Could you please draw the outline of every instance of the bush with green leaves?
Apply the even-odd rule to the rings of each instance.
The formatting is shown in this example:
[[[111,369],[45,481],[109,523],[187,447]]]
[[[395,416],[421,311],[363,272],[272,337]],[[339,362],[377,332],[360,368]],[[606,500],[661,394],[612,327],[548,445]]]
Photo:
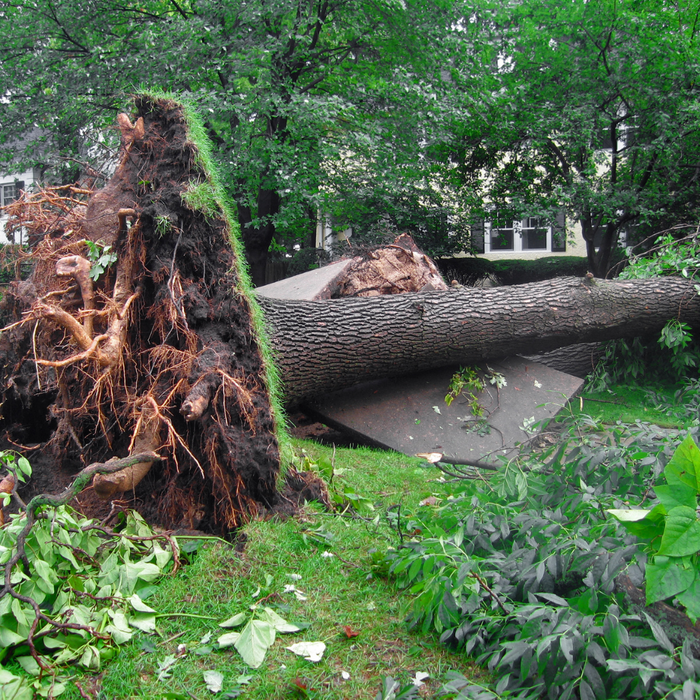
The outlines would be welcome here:
[[[649,573],[647,547],[607,511],[621,512],[628,503],[650,498],[654,484],[667,467],[675,474],[685,463],[684,448],[669,462],[677,443],[649,426],[611,428],[606,443],[595,445],[574,434],[540,458],[504,470],[492,478],[457,482],[441,508],[428,508],[413,515],[411,531],[420,534],[386,555],[389,571],[413,597],[408,625],[424,633],[439,632],[442,642],[468,653],[493,673],[493,687],[480,686],[454,672],[442,689],[446,697],[483,700],[502,697],[600,700],[623,697],[665,697],[683,700],[700,692],[700,662],[693,657],[690,640],[675,637],[648,613],[631,607],[616,586],[616,578],[624,572],[639,587]],[[664,497],[669,512],[676,485]],[[679,538],[687,544],[692,532]],[[667,587],[668,597],[680,592]]]
[[[691,327],[677,319],[670,319],[662,330],[660,336],[609,341],[595,371],[589,378],[589,387],[599,391],[615,383],[634,382],[643,376],[675,380],[680,379],[684,380],[697,378],[700,365],[700,347]],[[620,274],[620,279],[644,279],[658,276],[675,275],[691,280],[696,278],[700,269],[700,240],[698,232],[678,240],[670,231],[657,238],[654,246],[642,255],[628,252],[628,264]],[[695,285],[696,291],[700,292],[700,285]]]

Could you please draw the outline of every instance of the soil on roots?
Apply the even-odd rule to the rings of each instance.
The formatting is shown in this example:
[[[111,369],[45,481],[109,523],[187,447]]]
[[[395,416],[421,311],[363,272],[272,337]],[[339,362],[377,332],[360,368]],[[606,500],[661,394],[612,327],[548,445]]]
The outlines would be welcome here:
[[[57,491],[83,466],[134,453],[136,444],[157,451],[162,458],[132,492],[117,494],[105,505],[88,490],[78,500],[89,513],[129,504],[167,528],[196,528],[224,535],[261,509],[275,507],[279,454],[262,353],[251,322],[251,307],[238,278],[228,223],[214,201],[209,180],[189,135],[180,104],[140,96],[134,125],[121,115],[122,159],[113,179],[89,199],[84,215],[67,230],[56,221],[32,252],[35,268],[29,281],[13,284],[5,295],[1,309],[4,332],[0,335],[1,399],[1,447],[24,452],[35,470],[27,494]],[[56,262],[69,256],[89,257],[87,241],[99,244],[98,252],[110,246],[117,259],[95,283],[92,308],[76,278],[56,275]],[[187,191],[203,193],[206,207],[187,206]]]

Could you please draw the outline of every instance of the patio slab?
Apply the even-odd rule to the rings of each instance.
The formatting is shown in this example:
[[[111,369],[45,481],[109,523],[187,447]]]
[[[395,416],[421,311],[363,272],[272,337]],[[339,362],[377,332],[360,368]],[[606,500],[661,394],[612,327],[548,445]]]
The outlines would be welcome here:
[[[442,368],[408,376],[367,382],[306,401],[304,407],[327,425],[359,437],[380,447],[392,449],[410,455],[421,453],[442,453],[442,461],[456,463],[474,461],[495,462],[497,457],[534,436],[538,431],[540,422],[555,416],[568,400],[580,390],[583,380],[521,357],[512,357],[488,363],[488,367],[505,376],[506,386],[499,389],[490,384],[477,398],[484,411],[483,419],[477,419],[471,412],[466,397],[460,395],[448,407],[445,400],[450,380],[458,367]]]

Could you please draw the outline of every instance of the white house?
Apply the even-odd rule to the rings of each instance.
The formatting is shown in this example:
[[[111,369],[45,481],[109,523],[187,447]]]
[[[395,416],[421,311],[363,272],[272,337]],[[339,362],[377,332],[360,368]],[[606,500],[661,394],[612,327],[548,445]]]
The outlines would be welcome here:
[[[31,169],[18,173],[0,173],[0,245],[11,243],[20,244],[24,242],[20,240],[14,240],[6,234],[5,225],[7,218],[2,208],[8,205],[16,199],[21,191],[30,189],[38,179],[38,174],[36,169]]]

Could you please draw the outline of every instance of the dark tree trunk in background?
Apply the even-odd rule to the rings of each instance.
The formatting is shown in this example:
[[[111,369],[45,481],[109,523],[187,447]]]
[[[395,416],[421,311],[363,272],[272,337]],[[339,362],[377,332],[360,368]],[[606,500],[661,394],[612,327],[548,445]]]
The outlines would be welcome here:
[[[255,286],[265,285],[265,275],[269,248],[275,233],[275,226],[272,218],[279,213],[280,205],[280,198],[278,192],[267,189],[261,189],[258,194],[257,217],[263,221],[257,225],[252,225],[253,215],[249,207],[238,204],[239,220],[247,260],[252,281]]]
[[[700,321],[700,299],[691,282],[676,277],[643,280],[607,281],[568,277],[537,283],[489,289],[459,289],[367,298],[349,298],[316,302],[290,301],[258,297],[264,309],[287,399],[293,399],[347,386],[357,382],[453,364],[468,363],[515,354],[532,354],[571,344],[642,335],[659,331],[671,317],[697,325]]]

